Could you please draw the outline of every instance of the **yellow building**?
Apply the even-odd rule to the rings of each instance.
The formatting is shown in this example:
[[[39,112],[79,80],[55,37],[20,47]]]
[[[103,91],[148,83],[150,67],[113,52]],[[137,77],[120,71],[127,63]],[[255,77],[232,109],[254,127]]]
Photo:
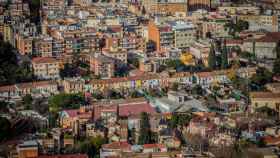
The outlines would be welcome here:
[[[7,24],[5,24],[4,27],[4,32],[3,37],[5,42],[13,43],[12,42],[13,32],[11,26]]]
[[[264,92],[252,92],[250,93],[251,105],[252,111],[254,111],[258,108],[263,107],[268,107],[277,111],[279,111],[280,109],[280,93]]]

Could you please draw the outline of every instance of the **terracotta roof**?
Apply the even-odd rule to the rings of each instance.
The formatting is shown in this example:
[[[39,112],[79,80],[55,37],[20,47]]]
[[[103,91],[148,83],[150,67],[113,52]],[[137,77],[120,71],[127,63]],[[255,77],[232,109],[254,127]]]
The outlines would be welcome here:
[[[86,118],[90,118],[92,116],[91,113],[92,112],[88,112],[80,113],[80,110],[78,109],[68,109],[70,110],[65,110],[63,111],[69,115],[69,117],[75,117]]]
[[[166,147],[162,144],[145,144],[144,143],[143,148],[164,148]]]
[[[126,142],[112,142],[114,143],[106,144],[102,145],[102,148],[105,149],[118,150],[122,150],[120,149],[125,150],[131,150],[131,145]]]
[[[9,85],[7,86],[1,86],[0,88],[0,92],[4,92],[17,90],[15,89],[17,88],[13,85]]]
[[[260,38],[256,39],[255,40],[257,42],[278,42],[280,39],[280,32],[270,32],[268,33],[264,36]],[[254,41],[254,39],[247,39],[249,40],[245,40],[250,42]]]
[[[17,87],[20,88],[29,88],[40,87],[52,85],[56,85],[57,84],[53,81],[36,81],[38,82],[33,82],[23,83],[17,84]]]
[[[59,61],[54,58],[48,57],[37,57],[32,59],[32,63],[38,63],[36,64],[43,63],[54,63]]]
[[[268,137],[264,137],[264,142],[265,140],[266,144],[271,145],[279,145],[280,143],[280,137],[276,137],[266,136]]]
[[[156,111],[151,106],[149,103],[145,103],[141,102],[143,103],[133,103],[125,105],[121,105],[119,108],[119,116],[137,116],[141,114],[143,112],[145,112],[151,115],[156,114]]]
[[[265,92],[251,92],[250,94],[251,98],[262,98],[263,99],[268,98],[272,99],[276,98],[280,98],[280,93]]]

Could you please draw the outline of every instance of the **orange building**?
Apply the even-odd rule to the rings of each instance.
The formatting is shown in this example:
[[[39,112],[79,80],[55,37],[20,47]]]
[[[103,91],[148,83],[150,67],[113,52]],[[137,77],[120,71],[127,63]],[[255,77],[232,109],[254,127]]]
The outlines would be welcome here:
[[[17,44],[16,46],[19,51],[19,53],[23,55],[32,54],[32,44],[33,38],[31,37],[25,37],[21,35],[17,35]]]
[[[151,40],[156,45],[156,49],[157,51],[161,51],[164,47],[168,47],[173,46],[174,41],[173,32],[171,26],[167,25],[158,25],[153,22],[150,22],[148,26],[148,34],[149,40]]]
[[[18,158],[37,158],[38,156],[38,143],[35,141],[24,141],[24,142],[18,145],[17,148]]]

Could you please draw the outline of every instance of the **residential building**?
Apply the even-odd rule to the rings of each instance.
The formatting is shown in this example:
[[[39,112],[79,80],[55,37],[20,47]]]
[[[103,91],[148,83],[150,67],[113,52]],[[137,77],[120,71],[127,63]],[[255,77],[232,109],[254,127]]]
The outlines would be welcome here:
[[[265,107],[267,107],[275,110],[279,112],[280,108],[280,93],[264,92],[252,92],[250,93],[251,105],[251,110],[254,111],[258,108]]]
[[[177,21],[172,23],[171,22],[172,29],[174,33],[174,47],[181,49],[185,49],[188,48],[195,42],[196,38],[196,30],[193,24],[192,23],[188,23],[181,21]]]
[[[95,74],[93,75],[100,76],[102,78],[110,78],[114,76],[115,66],[115,64],[114,59],[111,58],[101,54],[94,54],[90,55],[90,70]]]
[[[33,141],[25,141],[17,146],[17,148],[18,158],[37,158],[38,156],[38,143],[36,141],[32,140]]]
[[[54,58],[46,57],[37,57],[32,59],[32,64],[33,72],[36,77],[40,79],[58,79],[59,77],[59,71],[60,73],[59,66],[59,61]]]
[[[168,47],[172,47],[174,43],[174,36],[171,25],[166,24],[157,24],[154,22],[150,22],[148,28],[149,32],[149,40],[151,40],[156,46],[156,50],[159,51],[163,50],[163,49]]]
[[[188,0],[188,7],[189,11],[195,11],[199,9],[209,10],[208,11],[211,9],[211,0]]]

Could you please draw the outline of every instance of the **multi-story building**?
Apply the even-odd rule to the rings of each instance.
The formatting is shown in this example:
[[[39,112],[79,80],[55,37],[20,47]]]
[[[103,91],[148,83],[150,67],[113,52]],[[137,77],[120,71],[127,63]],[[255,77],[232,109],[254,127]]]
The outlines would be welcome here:
[[[155,44],[157,52],[158,51],[162,50],[167,47],[172,47],[174,43],[174,34],[170,25],[166,24],[157,24],[153,22],[150,22],[148,27],[149,33],[148,31],[149,36],[149,40],[150,40]]]
[[[227,18],[227,17],[216,15],[218,16],[211,16],[207,18],[208,19],[202,21],[202,31],[203,37],[210,36],[208,35],[215,37],[226,37],[228,34],[228,29],[227,31],[224,27],[225,25],[230,19]]]
[[[100,54],[92,54],[94,55],[90,55],[90,70],[95,74],[93,75],[100,76],[102,78],[110,78],[114,76],[115,63],[113,59],[104,55]]]
[[[28,3],[24,3],[21,1],[17,1],[19,2],[12,3],[9,7],[9,9],[11,16],[19,16],[26,15],[30,15],[30,12]]]
[[[34,41],[33,54],[41,57],[52,57],[52,37],[46,36],[40,36],[42,37],[35,38]]]
[[[162,13],[167,14],[186,13],[188,9],[187,0],[142,0],[141,2],[145,9],[150,13]]]
[[[210,10],[211,8],[211,0],[188,0],[188,7],[189,11],[194,11],[200,9]]]
[[[176,48],[185,49],[189,47],[195,42],[196,36],[196,30],[193,24],[192,23],[188,23],[181,21],[177,21],[172,23],[171,22],[172,29],[174,33],[174,45]]]
[[[59,61],[54,58],[46,57],[37,57],[32,59],[32,64],[33,72],[36,77],[40,79],[58,79],[59,77],[59,71],[60,73],[59,66]]]
[[[269,32],[267,34],[256,39],[248,39],[243,42],[242,49],[244,51],[251,52],[249,53],[255,54],[256,57],[260,59],[266,58],[275,59],[277,56],[275,49],[280,39],[280,33],[278,32]]]
[[[259,15],[260,13],[260,9],[259,7],[251,6],[222,6],[218,7],[219,14],[220,13],[224,13],[232,15],[249,15],[247,14],[254,15]]]
[[[250,22],[249,23],[249,30],[254,31],[263,30],[261,29],[266,30],[270,32],[277,32],[278,30],[278,16],[274,15],[238,15],[237,18],[238,20],[242,20]]]
[[[37,158],[38,156],[38,143],[35,141],[24,141],[24,142],[18,145],[17,148],[18,158]]]
[[[250,93],[251,105],[251,110],[254,111],[258,108],[265,107],[267,107],[275,110],[279,112],[280,108],[280,93],[264,92],[252,92]]]
[[[106,51],[103,51],[103,53],[104,55],[109,57],[113,59],[115,59],[116,63],[122,64],[126,64],[127,62],[127,51],[118,49],[112,49],[108,51],[104,50]]]
[[[84,91],[84,87],[85,81],[83,79],[79,78],[66,78],[66,80],[65,78],[63,82],[64,92],[67,93],[77,93],[82,92]]]
[[[21,35],[17,34],[17,41],[16,39],[17,43],[15,44],[17,44],[16,48],[17,48],[20,54],[25,55],[31,55],[33,52],[33,39],[32,37],[28,37]]]

